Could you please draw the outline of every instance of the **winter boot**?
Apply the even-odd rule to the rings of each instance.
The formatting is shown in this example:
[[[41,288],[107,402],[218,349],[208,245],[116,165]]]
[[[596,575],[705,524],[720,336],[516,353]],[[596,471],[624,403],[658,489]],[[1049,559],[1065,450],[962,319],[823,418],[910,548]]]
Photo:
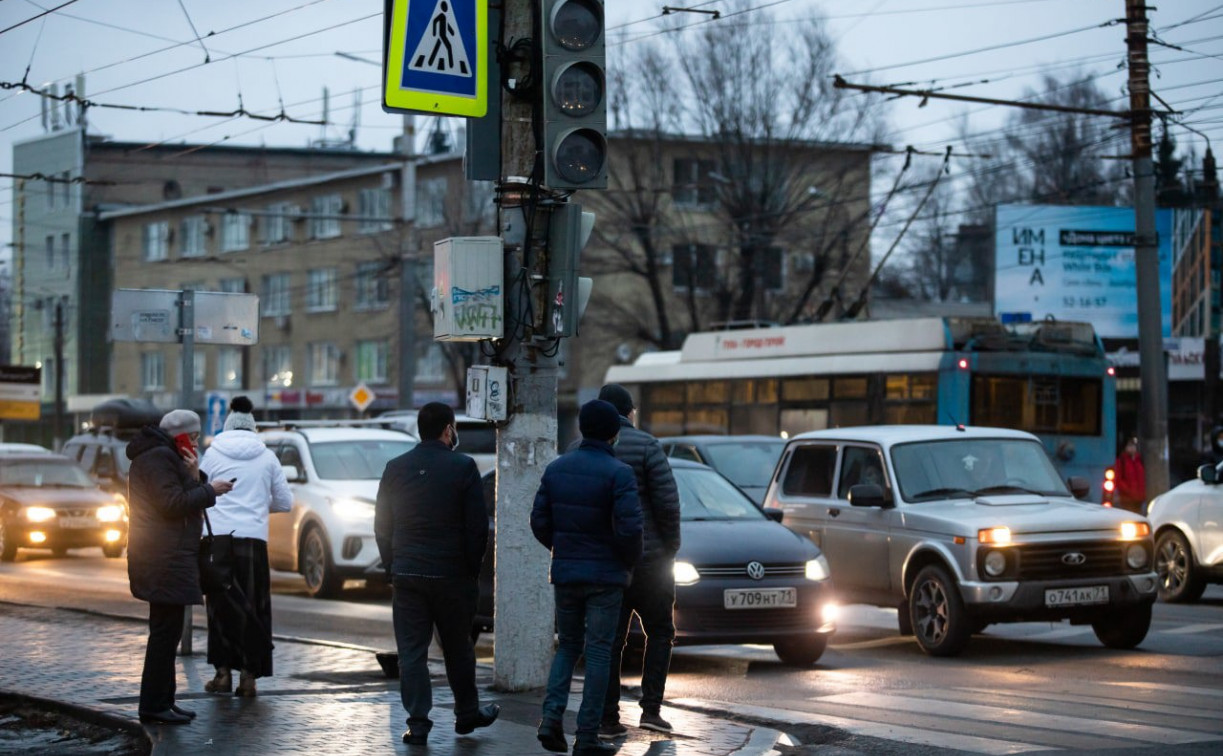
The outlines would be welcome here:
[[[234,694],[240,697],[256,697],[256,677],[243,670],[240,675],[240,682]]]
[[[232,690],[232,678],[230,669],[219,666],[213,679],[205,684],[205,691],[211,693],[230,693]]]

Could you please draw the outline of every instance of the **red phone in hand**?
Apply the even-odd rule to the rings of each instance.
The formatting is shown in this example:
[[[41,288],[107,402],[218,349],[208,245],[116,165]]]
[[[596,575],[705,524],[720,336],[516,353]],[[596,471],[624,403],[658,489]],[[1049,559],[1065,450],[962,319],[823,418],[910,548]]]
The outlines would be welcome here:
[[[196,451],[194,442],[189,434],[182,433],[174,436],[175,445],[181,456],[185,457],[189,454],[195,457]]]

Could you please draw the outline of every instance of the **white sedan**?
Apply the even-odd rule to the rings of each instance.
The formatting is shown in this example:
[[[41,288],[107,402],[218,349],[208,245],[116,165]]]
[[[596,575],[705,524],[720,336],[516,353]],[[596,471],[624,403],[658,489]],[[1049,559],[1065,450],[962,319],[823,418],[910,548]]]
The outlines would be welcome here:
[[[1218,466],[1204,465],[1198,469],[1198,479],[1185,482],[1152,500],[1147,515],[1156,536],[1156,568],[1159,578],[1159,597],[1166,602],[1195,602],[1201,597],[1208,583],[1223,583],[1223,462]]]

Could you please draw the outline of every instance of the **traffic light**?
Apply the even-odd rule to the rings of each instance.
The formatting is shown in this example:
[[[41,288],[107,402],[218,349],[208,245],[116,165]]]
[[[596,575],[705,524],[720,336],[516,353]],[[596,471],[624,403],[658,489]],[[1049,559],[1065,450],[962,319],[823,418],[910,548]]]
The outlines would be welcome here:
[[[589,294],[589,279],[578,279],[580,253],[590,237],[595,220],[595,213],[582,211],[582,206],[573,202],[554,206],[549,219],[547,279],[548,291],[541,332],[545,337],[554,338],[575,336],[580,318]]]
[[[603,0],[544,0],[542,8],[544,30],[541,42],[544,134],[544,185],[554,189],[586,189],[607,188],[606,91],[604,21]]]

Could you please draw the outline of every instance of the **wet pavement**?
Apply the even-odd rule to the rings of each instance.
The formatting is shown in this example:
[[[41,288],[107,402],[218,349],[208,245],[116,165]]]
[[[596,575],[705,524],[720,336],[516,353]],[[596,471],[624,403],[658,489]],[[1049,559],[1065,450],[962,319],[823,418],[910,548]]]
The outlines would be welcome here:
[[[432,756],[510,756],[546,753],[535,738],[543,692],[503,693],[491,690],[492,667],[481,663],[478,672],[482,703],[499,703],[502,708],[499,720],[490,727],[461,737],[453,733],[452,701],[440,660],[429,662],[434,681],[434,725],[427,748],[401,743],[406,717],[398,698],[398,681],[385,678],[372,650],[281,638],[276,642],[275,676],[258,680],[259,695],[253,699],[205,693],[204,684],[214,675],[203,654],[207,638],[197,609],[193,656],[179,658],[178,703],[197,712],[197,721],[185,726],[146,726],[156,756],[250,753],[259,754],[428,754]],[[62,701],[115,718],[115,723],[135,723],[141,667],[146,639],[145,623],[82,612],[0,603],[0,691]],[[663,713],[676,730],[669,736],[632,727],[618,743],[622,756],[753,756],[774,753],[780,732],[720,717],[717,713],[664,706]],[[566,718],[566,730],[571,742],[581,687],[579,677]],[[626,724],[635,724],[637,708],[632,700],[622,700],[621,707]]]

